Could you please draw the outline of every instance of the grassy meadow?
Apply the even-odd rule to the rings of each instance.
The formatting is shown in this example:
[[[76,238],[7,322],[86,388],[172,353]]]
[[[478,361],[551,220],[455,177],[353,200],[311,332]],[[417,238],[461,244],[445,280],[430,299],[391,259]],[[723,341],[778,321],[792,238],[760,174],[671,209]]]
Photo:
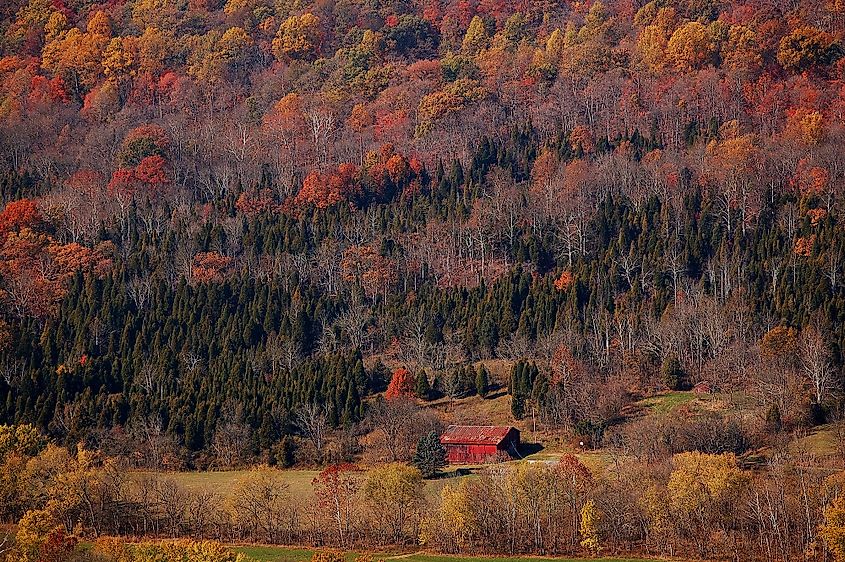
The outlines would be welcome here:
[[[546,561],[563,562],[580,562],[588,559],[525,557],[494,557],[438,555],[419,552],[417,553],[400,555],[380,554],[375,555],[375,559],[382,559],[386,561],[409,562],[542,562]],[[312,550],[289,547],[255,546],[241,546],[234,549],[262,562],[308,562],[313,552]],[[644,559],[624,558],[594,558],[589,560],[596,562],[648,562]],[[347,558],[348,562],[353,562],[357,557],[357,553],[348,553]]]

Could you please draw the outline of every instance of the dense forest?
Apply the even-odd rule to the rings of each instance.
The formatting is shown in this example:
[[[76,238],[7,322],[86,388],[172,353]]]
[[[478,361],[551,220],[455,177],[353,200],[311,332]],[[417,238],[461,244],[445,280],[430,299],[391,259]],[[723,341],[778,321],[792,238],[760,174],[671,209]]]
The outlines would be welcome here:
[[[678,454],[736,455],[754,465],[751,453],[842,417],[845,352],[845,149],[845,5],[838,1],[690,0],[677,1],[339,0],[332,2],[264,0],[8,0],[0,12],[0,424],[31,427],[76,455],[90,449],[142,468],[224,468],[253,462],[314,467],[359,460],[408,461],[420,437],[442,426],[428,401],[507,392],[511,423],[524,423],[657,465]],[[653,419],[630,419],[631,404],[660,391],[696,389],[742,398],[747,416],[693,416],[656,427]],[[807,507],[806,534],[791,544],[806,555],[815,538]],[[454,551],[459,539],[431,541]],[[22,506],[1,514],[6,519],[23,516]]]

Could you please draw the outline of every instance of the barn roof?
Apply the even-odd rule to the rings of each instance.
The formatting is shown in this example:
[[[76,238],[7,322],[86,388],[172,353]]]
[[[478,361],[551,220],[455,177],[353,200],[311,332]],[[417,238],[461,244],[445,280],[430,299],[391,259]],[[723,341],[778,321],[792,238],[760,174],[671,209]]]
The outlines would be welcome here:
[[[443,434],[440,439],[441,443],[446,444],[466,444],[489,445],[497,445],[502,442],[513,428],[510,426],[472,426],[450,425]]]

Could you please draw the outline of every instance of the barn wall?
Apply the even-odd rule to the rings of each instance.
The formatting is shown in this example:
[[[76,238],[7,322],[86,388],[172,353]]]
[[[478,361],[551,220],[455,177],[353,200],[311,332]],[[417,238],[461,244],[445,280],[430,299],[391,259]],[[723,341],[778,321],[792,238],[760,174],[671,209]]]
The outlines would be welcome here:
[[[497,454],[497,447],[494,445],[475,445],[453,444],[446,444],[447,458],[448,462],[453,464],[470,463],[479,463],[483,462]]]

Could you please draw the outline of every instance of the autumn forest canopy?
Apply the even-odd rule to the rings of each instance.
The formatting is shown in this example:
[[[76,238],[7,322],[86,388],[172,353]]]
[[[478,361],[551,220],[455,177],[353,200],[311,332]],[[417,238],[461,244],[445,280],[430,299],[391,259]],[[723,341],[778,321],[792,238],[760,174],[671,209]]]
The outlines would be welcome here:
[[[1,521],[41,525],[49,473],[108,475],[113,468],[199,470],[252,466],[350,469],[331,482],[361,481],[350,504],[365,505],[363,477],[348,466],[415,462],[424,477],[438,473],[436,435],[452,420],[531,427],[537,446],[573,443],[612,454],[655,485],[645,492],[633,481],[607,483],[571,457],[563,471],[584,483],[555,493],[568,498],[565,527],[528,529],[540,511],[526,511],[525,543],[492,543],[518,522],[462,533],[425,522],[426,502],[416,496],[418,519],[378,523],[337,543],[409,544],[422,539],[441,551],[574,552],[606,543],[618,551],[762,556],[787,560],[832,554],[845,561],[845,497],[839,500],[841,460],[795,457],[794,441],[818,430],[844,447],[845,370],[845,2],[753,0],[368,0],[6,0],[0,11],[0,425],[36,447],[0,440],[0,459],[30,480],[0,483]],[[489,474],[476,485],[451,488],[437,501],[441,512],[476,522],[502,482]],[[103,509],[104,534],[197,535],[189,524],[151,526]],[[643,415],[643,405],[710,395],[714,405]],[[245,524],[227,522],[213,538],[280,542]],[[559,478],[559,472],[511,473],[523,495]],[[299,525],[284,532],[288,543],[331,543]],[[73,536],[77,516],[53,510],[49,526]],[[759,503],[763,488],[783,491],[779,505]],[[612,516],[630,522],[635,510],[641,523],[607,532]],[[732,521],[728,506],[742,504],[748,517]],[[42,481],[38,497],[14,492]],[[719,476],[708,482],[697,465]],[[479,513],[451,513],[462,504]],[[256,486],[273,483],[259,472]]]

